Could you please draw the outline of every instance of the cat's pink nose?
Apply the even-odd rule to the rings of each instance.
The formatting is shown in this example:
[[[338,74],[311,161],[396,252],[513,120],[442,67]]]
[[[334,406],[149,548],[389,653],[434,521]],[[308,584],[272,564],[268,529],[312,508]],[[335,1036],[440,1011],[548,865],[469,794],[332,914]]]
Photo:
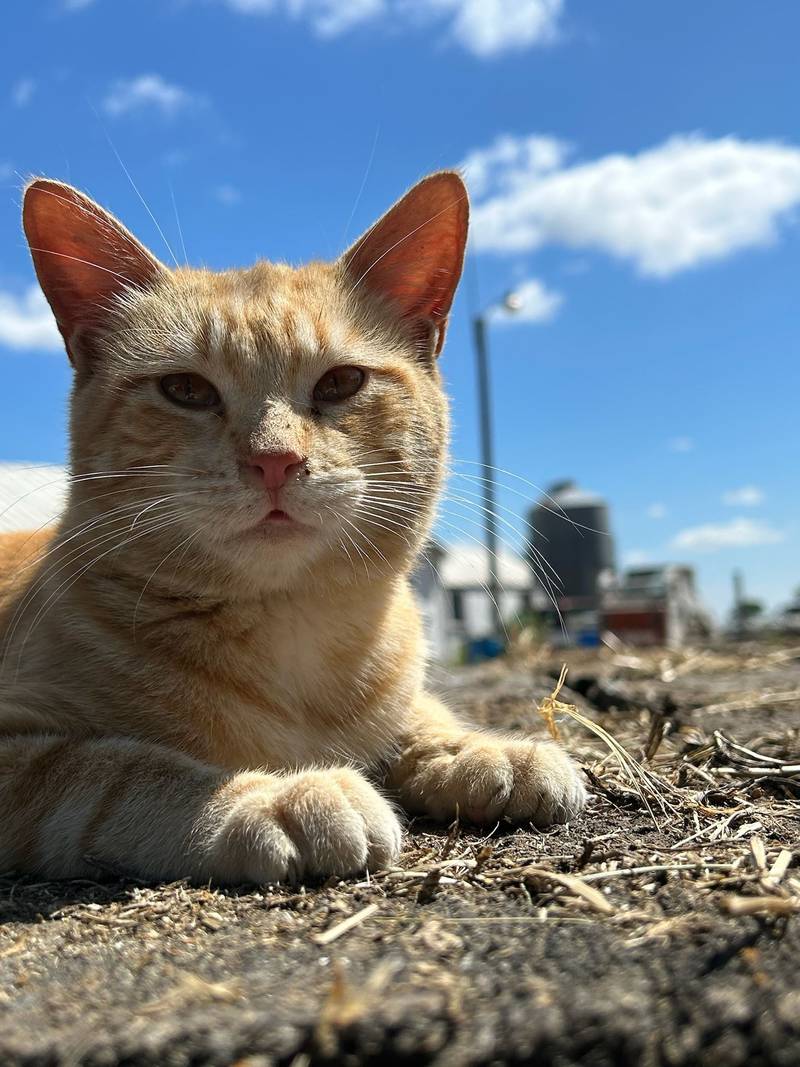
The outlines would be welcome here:
[[[283,487],[290,478],[301,470],[306,462],[304,458],[294,452],[266,452],[250,457],[248,465],[259,473],[266,488],[275,490]]]

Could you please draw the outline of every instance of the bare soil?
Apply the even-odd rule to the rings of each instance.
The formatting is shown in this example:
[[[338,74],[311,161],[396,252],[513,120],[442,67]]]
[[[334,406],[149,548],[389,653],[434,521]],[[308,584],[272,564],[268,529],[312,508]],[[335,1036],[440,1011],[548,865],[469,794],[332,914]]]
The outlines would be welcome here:
[[[0,876],[0,1065],[159,1065],[462,1064],[621,1065],[798,1066],[800,1047],[800,649],[753,646],[680,655],[568,653],[570,672],[559,699],[607,734],[605,740],[557,705],[555,722],[588,774],[594,798],[581,821],[545,832],[501,825],[491,832],[413,822],[399,868],[369,877],[297,888],[249,887],[225,891],[184,885],[152,886],[127,881],[47,883]],[[476,722],[545,734],[537,707],[553,690],[563,655],[522,650],[505,662],[439,673],[437,683]],[[615,742],[636,761],[620,763],[607,744]]]

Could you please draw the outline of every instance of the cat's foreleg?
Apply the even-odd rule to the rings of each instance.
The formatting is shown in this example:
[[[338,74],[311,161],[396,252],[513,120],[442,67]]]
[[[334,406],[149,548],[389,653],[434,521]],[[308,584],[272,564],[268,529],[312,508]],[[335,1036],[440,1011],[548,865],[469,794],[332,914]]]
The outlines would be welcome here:
[[[51,878],[91,876],[104,869],[154,880],[185,878],[222,883],[296,881],[305,876],[345,875],[384,866],[396,858],[401,844],[401,827],[389,803],[355,769],[337,768],[282,774],[224,772],[168,748],[124,739],[76,739],[67,737],[22,735],[0,739],[0,869],[32,872]]]
[[[538,827],[567,822],[576,816],[585,806],[586,792],[577,769],[567,754],[556,743],[467,728],[438,699],[423,693],[416,702],[385,781],[387,786],[396,791],[403,806],[412,813],[426,814],[441,820],[450,820],[457,814],[476,823],[489,825],[504,817],[517,821],[531,821]]]

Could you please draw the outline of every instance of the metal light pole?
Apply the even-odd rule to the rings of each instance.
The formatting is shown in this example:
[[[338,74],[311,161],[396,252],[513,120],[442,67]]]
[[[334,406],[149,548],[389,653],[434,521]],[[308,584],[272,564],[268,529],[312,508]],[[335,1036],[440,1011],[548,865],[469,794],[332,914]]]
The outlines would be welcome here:
[[[503,630],[503,623],[500,607],[501,587],[499,578],[498,541],[496,521],[496,498],[493,453],[493,434],[488,360],[487,324],[493,312],[500,310],[512,313],[521,309],[521,302],[514,292],[506,293],[502,301],[491,306],[474,317],[473,324],[478,388],[481,461],[483,472],[484,537],[488,569],[488,589],[490,596],[494,636],[499,636]]]

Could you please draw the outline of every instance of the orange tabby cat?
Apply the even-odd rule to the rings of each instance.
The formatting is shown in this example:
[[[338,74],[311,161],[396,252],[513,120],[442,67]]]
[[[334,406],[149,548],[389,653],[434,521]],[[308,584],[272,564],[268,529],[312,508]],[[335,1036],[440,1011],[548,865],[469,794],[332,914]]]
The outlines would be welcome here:
[[[109,867],[148,878],[268,882],[376,869],[397,859],[402,829],[390,797],[412,812],[492,824],[503,815],[542,826],[576,816],[586,798],[577,771],[558,746],[469,729],[424,689],[421,627],[407,579],[429,530],[442,478],[449,421],[437,361],[464,254],[468,216],[465,187],[455,173],[438,173],[417,184],[337,262],[300,267],[266,263],[227,272],[165,268],[114,218],[75,189],[50,180],[36,180],[26,189],[23,220],[37,274],[61,330],[75,373],[71,405],[71,483],[68,507],[43,559],[19,566],[26,584],[5,609],[0,696],[0,866],[55,877],[91,875]]]

